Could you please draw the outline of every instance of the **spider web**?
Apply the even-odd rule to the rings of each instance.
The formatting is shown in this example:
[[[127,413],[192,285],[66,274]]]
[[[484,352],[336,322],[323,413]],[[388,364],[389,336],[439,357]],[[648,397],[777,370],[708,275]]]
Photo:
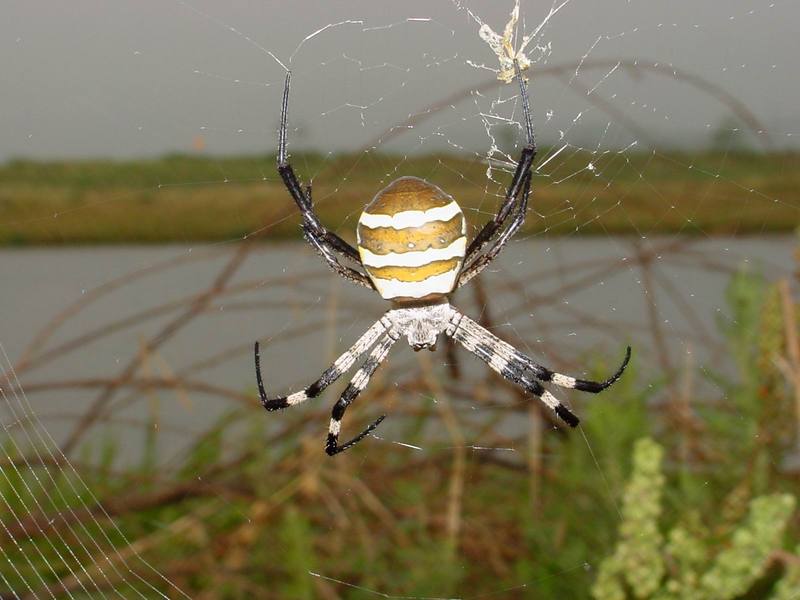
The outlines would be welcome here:
[[[363,449],[355,448],[344,483],[319,475],[324,426],[337,389],[294,413],[255,414],[251,342],[261,340],[270,392],[293,391],[308,383],[387,308],[380,299],[332,278],[309,250],[294,243],[259,244],[298,222],[289,204],[265,207],[260,225],[249,221],[222,241],[147,247],[1,250],[0,327],[3,440],[0,593],[19,598],[190,597],[202,573],[171,553],[254,536],[268,511],[310,498],[331,510],[330,533],[369,536],[342,517],[352,505],[391,520]],[[742,150],[774,153],[774,178],[793,167],[797,90],[792,74],[794,6],[787,2],[649,2],[564,0],[521,4],[513,45],[531,36],[525,51],[538,153],[527,225],[478,281],[453,298],[460,309],[541,362],[578,376],[612,368],[628,342],[634,347],[642,386],[652,386],[654,406],[684,385],[692,368],[730,375],[732,368],[714,319],[730,319],[723,290],[743,263],[773,279],[790,277],[794,266],[792,237],[759,235],[781,218],[798,218],[788,191],[742,168]],[[468,197],[464,207],[473,228],[491,218],[505,192],[524,138],[518,87],[497,80],[500,64],[478,32],[485,25],[502,34],[513,3],[460,2],[377,6],[369,2],[314,6],[313,10],[177,0],[171,3],[82,3],[44,15],[20,3],[1,31],[11,81],[3,157],[136,157],[188,151],[211,159],[219,173],[198,179],[180,163],[168,163],[157,176],[138,177],[123,192],[105,186],[54,213],[32,212],[22,219],[29,226],[53,227],[67,238],[75,221],[98,221],[134,196],[201,205],[214,195],[258,204],[262,190],[279,188],[270,156],[235,168],[225,156],[273,153],[284,67],[293,69],[289,138],[295,168],[304,181],[313,181],[315,203],[330,228],[350,240],[363,203],[394,178],[412,173]],[[498,386],[463,352],[414,355],[398,346],[343,424],[351,432],[380,409],[391,417],[364,443],[414,465],[447,462],[449,477],[433,491],[447,495],[439,524],[457,543],[470,521],[493,520],[468,506],[470,460],[521,470],[546,468],[562,434],[523,399]],[[454,596],[448,584],[416,595],[374,586],[317,554],[305,571],[312,594],[340,597],[418,598]],[[256,468],[276,476],[246,509],[231,500],[243,491],[219,474],[251,457],[239,444],[256,436],[266,456]],[[508,572],[489,589],[455,591],[458,598],[513,597],[548,584]],[[609,510],[619,512],[614,472],[585,430],[578,430],[586,455],[605,483],[600,495]],[[591,578],[603,554],[561,561],[550,578]],[[170,506],[172,495],[207,500],[137,521],[130,515]],[[224,589],[244,558],[226,555],[212,589]],[[273,555],[291,555],[293,534],[266,530]],[[175,239],[191,238],[194,222],[170,222]],[[713,394],[717,384],[711,379],[691,382],[697,396]],[[331,499],[317,488],[336,485],[353,498]],[[243,521],[236,538],[217,523],[235,517]],[[710,220],[705,209],[725,198],[727,213]],[[591,401],[561,392],[560,396],[585,411]],[[141,478],[114,479],[114,471],[138,470]],[[747,227],[756,237],[733,238]],[[664,384],[654,373],[676,376]],[[672,180],[695,184],[682,190]]]

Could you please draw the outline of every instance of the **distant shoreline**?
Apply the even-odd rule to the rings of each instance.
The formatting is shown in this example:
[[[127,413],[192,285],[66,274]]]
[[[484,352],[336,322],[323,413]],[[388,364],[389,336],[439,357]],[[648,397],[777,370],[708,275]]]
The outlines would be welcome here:
[[[255,237],[262,241],[300,239],[298,213],[274,172],[274,156],[232,157],[171,156],[154,160],[37,162],[17,159],[0,166],[0,246],[181,243],[224,241]],[[744,235],[793,232],[800,223],[800,153],[761,154],[712,152],[689,154],[675,152],[619,153],[561,152],[556,159],[547,163],[548,149],[541,149],[539,163],[546,165],[536,177],[529,216],[522,234],[621,235],[683,234],[688,235]],[[302,178],[313,175],[315,203],[326,225],[350,240],[360,211],[379,189],[399,175],[414,174],[437,184],[461,203],[473,227],[483,223],[495,209],[511,176],[495,167],[492,181],[487,179],[484,159],[446,155],[410,157],[369,153],[328,157],[314,154],[296,154],[292,160]]]

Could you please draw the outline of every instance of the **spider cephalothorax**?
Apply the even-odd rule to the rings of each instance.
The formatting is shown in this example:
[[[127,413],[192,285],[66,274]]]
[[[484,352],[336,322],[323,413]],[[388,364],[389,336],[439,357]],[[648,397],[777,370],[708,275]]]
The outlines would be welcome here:
[[[395,342],[405,336],[413,350],[434,349],[439,335],[446,334],[505,378],[537,397],[571,427],[577,426],[580,420],[545,388],[544,383],[594,393],[609,387],[621,376],[630,358],[630,346],[620,367],[609,379],[599,382],[578,379],[555,372],[535,362],[451,306],[448,295],[478,274],[495,258],[524,221],[531,185],[531,168],[536,152],[525,83],[515,62],[520,88],[527,140],[506,195],[497,213],[468,245],[465,216],[456,201],[437,186],[415,177],[401,177],[382,189],[364,209],[357,226],[357,249],[323,226],[313,210],[310,187],[302,187],[286,157],[286,135],[290,76],[287,72],[283,98],[277,163],[279,174],[302,213],[304,236],[335,272],[349,280],[376,291],[394,305],[324,372],[316,382],[291,395],[268,398],[261,377],[259,345],[255,344],[256,377],[262,404],[269,411],[285,408],[315,397],[350,369],[361,356],[372,349],[333,408],[325,450],[331,456],[354,445],[375,429],[386,416],[380,417],[356,437],[343,444],[338,444],[341,422],[348,405],[360,394]],[[342,265],[341,258],[355,266]]]

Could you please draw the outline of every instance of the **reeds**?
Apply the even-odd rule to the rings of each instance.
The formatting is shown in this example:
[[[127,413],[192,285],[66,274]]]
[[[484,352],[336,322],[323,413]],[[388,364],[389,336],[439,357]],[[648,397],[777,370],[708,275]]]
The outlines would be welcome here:
[[[46,426],[70,424],[59,444],[64,454],[5,448],[4,473],[20,472],[0,485],[11,507],[0,520],[3,552],[20,572],[0,563],[5,582],[23,597],[67,596],[93,590],[159,590],[169,597],[226,598],[345,598],[384,594],[415,596],[587,597],[599,563],[613,553],[623,486],[628,477],[632,444],[644,433],[653,433],[666,445],[664,512],[669,523],[721,512],[726,523],[739,523],[752,497],[776,490],[799,492],[795,472],[781,464],[796,443],[796,387],[761,386],[777,363],[793,386],[797,342],[793,295],[787,282],[773,288],[765,279],[740,274],[733,279],[734,318],[727,342],[691,327],[692,318],[709,327],[687,298],[676,304],[685,321],[666,327],[654,319],[637,327],[623,315],[603,316],[563,302],[621,274],[641,274],[643,301],[661,307],[665,265],[691,262],[700,270],[731,272],[732,266],[698,249],[696,241],[672,239],[630,246],[623,259],[584,258],[567,271],[538,269],[534,288],[527,273],[513,271],[481,281],[458,305],[525,350],[537,339],[546,347],[547,360],[563,371],[582,372],[572,361],[601,356],[588,375],[602,375],[616,358],[607,342],[563,344],[565,330],[586,332],[605,340],[634,339],[637,355],[629,373],[608,393],[589,399],[570,396],[583,419],[582,430],[563,432],[543,409],[453,348],[410,361],[398,352],[349,412],[345,427],[354,430],[379,409],[391,415],[374,437],[332,460],[321,451],[333,391],[320,401],[277,414],[265,414],[256,401],[253,380],[210,380],[202,375],[229,361],[250,365],[253,338],[263,338],[274,360],[286,345],[309,345],[308,368],[315,371],[357,334],[364,307],[343,295],[345,287],[321,268],[266,278],[249,270],[264,248],[249,242],[168,259],[92,290],[41,327],[14,366],[24,388]],[[213,266],[199,290],[149,304],[86,329],[71,330],[69,324],[115,294],[129,293],[145,279],[205,263]],[[174,341],[218,317],[221,309],[250,319],[275,311],[290,311],[282,327],[253,328],[249,339],[203,343],[203,352],[177,363],[166,358]],[[53,378],[48,370],[126,331],[137,339],[116,370],[99,377],[79,372]],[[163,413],[171,404],[188,414],[205,397],[227,415],[201,432]],[[726,373],[716,389],[703,384],[728,354],[755,358]],[[66,500],[37,507],[31,500],[50,474]],[[711,357],[702,366],[681,356],[686,347],[663,342],[678,334]],[[141,431],[144,441],[137,449],[103,436],[126,430]],[[10,436],[43,427],[29,415],[5,425]],[[166,459],[162,439],[172,434],[188,441],[186,449]],[[68,417],[63,394],[80,389],[85,409]],[[529,315],[556,308],[563,322],[538,320],[532,332]],[[270,368],[270,384],[287,390],[292,382]],[[10,377],[0,384],[8,400],[21,387]],[[64,544],[79,548],[79,561],[68,558]],[[552,291],[537,293],[549,279],[560,282]],[[764,301],[777,288],[779,303]],[[69,472],[73,466],[82,477],[79,485]],[[796,517],[788,530],[797,539]],[[775,418],[792,424],[776,428]]]

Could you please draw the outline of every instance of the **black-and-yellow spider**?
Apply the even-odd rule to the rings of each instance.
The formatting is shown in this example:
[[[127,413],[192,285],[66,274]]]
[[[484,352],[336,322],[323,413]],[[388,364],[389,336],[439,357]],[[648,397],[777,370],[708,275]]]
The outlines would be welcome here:
[[[260,367],[259,344],[255,343],[255,360],[258,388],[262,403],[267,411],[286,408],[315,397],[350,369],[361,356],[373,348],[333,408],[325,450],[330,456],[350,448],[374,430],[386,416],[381,416],[361,433],[341,446],[338,441],[342,419],[348,406],[368,384],[370,378],[397,340],[405,335],[413,350],[434,349],[440,333],[451,337],[501,375],[539,398],[570,426],[576,427],[580,420],[542,385],[547,383],[597,394],[614,383],[622,374],[630,358],[631,350],[628,346],[623,363],[611,377],[599,383],[559,374],[537,363],[463,314],[449,304],[449,295],[482,271],[498,254],[524,222],[531,188],[531,169],[536,151],[525,82],[515,63],[522,102],[527,139],[508,190],[497,213],[468,245],[464,214],[455,200],[435,185],[415,177],[400,177],[376,194],[360,216],[357,229],[358,250],[322,225],[313,209],[310,189],[302,187],[289,163],[286,150],[286,137],[290,74],[286,75],[279,134],[278,173],[303,214],[303,235],[336,273],[351,281],[374,290],[394,305],[318,378],[304,390],[285,396],[270,398],[265,392]],[[341,264],[340,259],[350,260],[357,268]]]

